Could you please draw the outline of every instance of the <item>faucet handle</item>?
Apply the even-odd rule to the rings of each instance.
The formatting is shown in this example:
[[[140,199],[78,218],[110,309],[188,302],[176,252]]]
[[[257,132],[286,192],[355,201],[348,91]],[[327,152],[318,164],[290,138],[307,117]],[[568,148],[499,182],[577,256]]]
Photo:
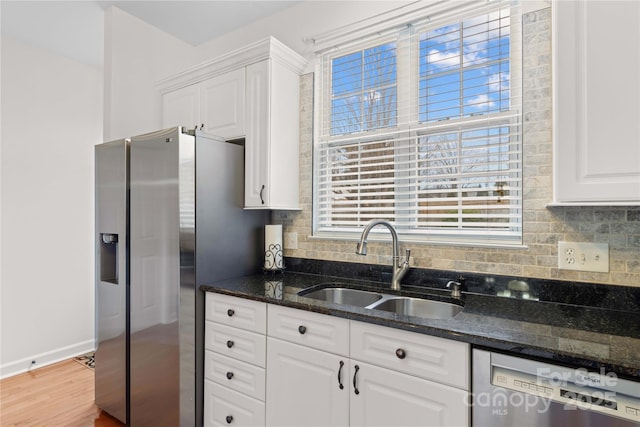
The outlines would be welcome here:
[[[406,257],[405,262],[407,265],[409,264],[411,251],[410,249],[406,249],[405,251]]]

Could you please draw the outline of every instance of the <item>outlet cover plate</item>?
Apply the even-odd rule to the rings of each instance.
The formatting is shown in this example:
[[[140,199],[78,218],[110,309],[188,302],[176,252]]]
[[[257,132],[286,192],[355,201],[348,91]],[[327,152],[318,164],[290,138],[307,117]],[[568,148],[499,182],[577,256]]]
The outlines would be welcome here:
[[[609,243],[568,242],[560,241],[558,244],[558,269],[594,272],[609,272]]]

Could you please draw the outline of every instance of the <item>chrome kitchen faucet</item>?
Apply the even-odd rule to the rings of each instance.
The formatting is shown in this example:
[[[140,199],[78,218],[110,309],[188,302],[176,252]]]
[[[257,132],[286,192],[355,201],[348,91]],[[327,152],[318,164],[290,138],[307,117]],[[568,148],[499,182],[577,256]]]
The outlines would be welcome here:
[[[357,245],[356,254],[363,255],[367,254],[366,244],[367,245],[366,239],[372,228],[378,225],[383,225],[388,228],[391,233],[393,250],[392,255],[393,259],[392,272],[392,278],[391,289],[396,290],[400,290],[400,281],[409,269],[410,250],[407,248],[405,258],[401,265],[399,265],[399,245],[397,233],[395,229],[388,221],[379,219],[374,219],[367,224],[362,233],[360,241]]]

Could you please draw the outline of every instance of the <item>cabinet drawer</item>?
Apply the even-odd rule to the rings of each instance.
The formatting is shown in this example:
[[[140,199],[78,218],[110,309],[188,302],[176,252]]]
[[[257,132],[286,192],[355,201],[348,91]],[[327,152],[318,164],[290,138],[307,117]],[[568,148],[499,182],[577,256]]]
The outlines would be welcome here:
[[[265,397],[265,369],[243,362],[209,351],[205,351],[205,378],[259,400],[264,401]]]
[[[352,321],[351,326],[351,358],[412,375],[467,390],[469,389],[469,345],[464,343],[396,329]]]
[[[229,425],[245,427],[263,427],[265,424],[265,404],[262,402],[231,390],[209,380],[205,380],[204,391],[204,427],[220,427]]]
[[[206,293],[206,320],[212,321],[254,332],[262,334],[266,334],[266,303],[221,294],[211,293]]]
[[[339,355],[348,356],[349,352],[349,320],[341,318],[274,305],[270,305],[268,311],[268,335],[274,337]]]
[[[209,321],[206,321],[205,330],[205,349],[265,368],[266,348],[266,337],[267,336]]]
[[[204,335],[204,346],[206,350],[210,350],[263,368],[265,363],[267,342],[267,337],[263,335],[228,326],[218,323],[207,321],[205,326]]]

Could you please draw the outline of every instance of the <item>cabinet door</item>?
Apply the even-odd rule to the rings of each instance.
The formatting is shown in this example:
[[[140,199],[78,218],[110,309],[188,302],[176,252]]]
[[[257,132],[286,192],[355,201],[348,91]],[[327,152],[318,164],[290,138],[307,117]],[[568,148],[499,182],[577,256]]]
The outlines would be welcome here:
[[[201,114],[204,125],[204,131],[227,140],[244,137],[245,133],[245,68],[237,70],[206,80],[201,83]]]
[[[465,391],[383,368],[352,360],[351,372],[354,377],[350,401],[350,427],[370,426],[393,427],[437,426],[448,427],[461,426],[469,427],[469,407],[466,403],[468,397]]]
[[[342,357],[272,338],[268,338],[266,424],[273,427],[293,426],[297,427],[308,426],[349,426],[349,363],[347,358]]]
[[[200,89],[199,85],[191,85],[163,95],[163,127],[166,128],[177,126],[183,126],[190,129],[201,125],[200,108]]]
[[[251,209],[299,209],[299,100],[299,75],[278,62],[269,59],[246,67],[246,114],[247,118],[245,146],[245,207]]]
[[[640,25],[640,3],[635,1],[553,1],[553,22],[554,157],[554,202],[580,204],[601,203],[640,204],[640,86]]]
[[[266,60],[246,67],[246,107],[247,123],[245,145],[245,208],[265,208],[269,207],[271,187],[268,181],[270,160],[270,119],[269,112],[271,103],[270,82],[271,60]]]

